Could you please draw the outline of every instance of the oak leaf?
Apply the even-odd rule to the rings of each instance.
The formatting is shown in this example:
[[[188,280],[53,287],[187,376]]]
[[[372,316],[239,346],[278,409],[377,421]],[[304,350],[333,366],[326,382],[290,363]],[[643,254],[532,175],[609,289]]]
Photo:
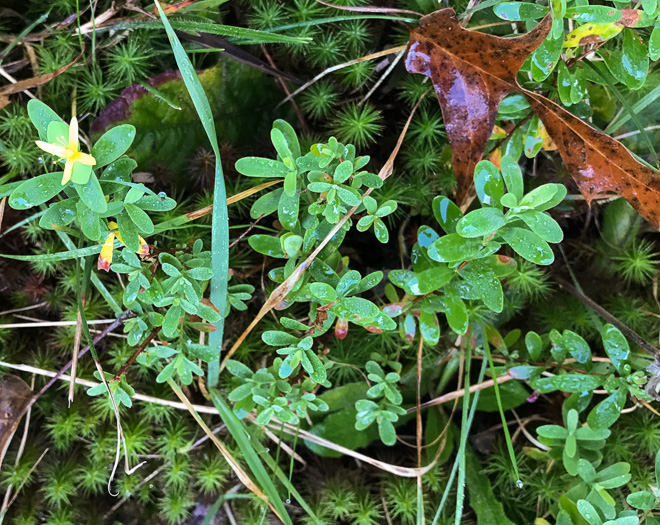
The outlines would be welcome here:
[[[433,82],[442,111],[449,140],[452,147],[453,164],[458,186],[456,198],[460,205],[468,201],[474,168],[481,158],[493,129],[499,103],[510,91],[524,94],[541,120],[585,199],[590,202],[594,195],[606,191],[613,191],[629,201],[638,212],[657,229],[660,224],[660,175],[641,163],[619,142],[592,127],[542,95],[523,89],[516,80],[516,75],[525,60],[545,39],[553,23],[548,15],[530,33],[514,38],[504,38],[468,30],[460,26],[452,8],[435,12],[420,19],[420,27],[411,30],[406,65],[408,71],[429,76]]]

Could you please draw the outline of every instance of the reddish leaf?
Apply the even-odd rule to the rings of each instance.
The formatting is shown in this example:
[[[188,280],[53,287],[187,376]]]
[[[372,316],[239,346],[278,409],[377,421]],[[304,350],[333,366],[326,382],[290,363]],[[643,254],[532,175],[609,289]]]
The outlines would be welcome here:
[[[419,27],[411,30],[409,49],[406,61],[407,71],[428,75],[433,82],[442,111],[446,130],[452,149],[454,170],[458,182],[457,201],[463,203],[471,185],[475,166],[481,159],[487,142],[491,135],[500,101],[510,92],[518,90],[515,76],[528,55],[542,43],[552,26],[552,19],[548,16],[532,31],[520,37],[512,38],[503,38],[464,29],[459,24],[453,9],[447,8],[421,18]]]
[[[561,157],[577,184],[580,191],[588,203],[598,193],[613,191],[629,201],[639,214],[656,228],[660,227],[660,176],[652,170],[639,162],[633,156],[622,144],[604,133],[598,131],[545,97],[525,90],[526,95],[534,111],[538,114],[556,145]]]
[[[592,127],[545,97],[520,87],[514,77],[527,56],[539,46],[550,30],[551,20],[546,16],[534,30],[521,37],[503,38],[467,30],[460,26],[452,9],[443,9],[422,18],[420,28],[411,31],[409,50],[406,62],[408,71],[421,73],[431,77],[437,93],[453,153],[453,164],[458,183],[457,200],[460,204],[466,203],[475,165],[481,158],[492,131],[499,103],[511,91],[523,93],[541,120],[584,197],[588,202],[598,193],[613,191],[629,201],[640,214],[656,228],[660,227],[660,175],[642,164],[619,142]]]

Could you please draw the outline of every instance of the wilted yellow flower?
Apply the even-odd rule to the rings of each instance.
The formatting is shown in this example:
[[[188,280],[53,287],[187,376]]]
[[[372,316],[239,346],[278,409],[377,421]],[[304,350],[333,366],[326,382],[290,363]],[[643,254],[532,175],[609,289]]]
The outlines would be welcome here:
[[[109,271],[112,262],[115,237],[124,245],[121,235],[118,230],[118,224],[112,221],[107,223],[110,231],[105,241],[99,256],[97,267],[100,270]],[[149,247],[146,241],[139,235],[140,248],[136,254],[142,256],[149,254]]]

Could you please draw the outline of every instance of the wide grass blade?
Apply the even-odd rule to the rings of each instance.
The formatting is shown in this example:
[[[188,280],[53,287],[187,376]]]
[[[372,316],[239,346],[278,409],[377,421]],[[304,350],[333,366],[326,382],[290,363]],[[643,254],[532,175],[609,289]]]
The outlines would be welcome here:
[[[217,350],[218,355],[217,359],[209,364],[208,371],[208,380],[209,386],[217,385],[219,378],[220,353],[223,337],[224,318],[227,298],[228,265],[229,253],[229,237],[227,204],[225,187],[221,163],[221,159],[211,107],[193,66],[185,52],[170,23],[167,19],[157,0],[156,5],[170,42],[180,72],[208,138],[216,158],[212,226],[212,269],[214,274],[210,284],[210,300],[220,312],[221,318],[216,324],[216,330],[209,335],[209,345]]]
[[[217,390],[211,388],[210,393],[212,402],[218,411],[223,422],[238,445],[252,473],[261,486],[264,492],[269,499],[270,503],[277,512],[281,520],[286,524],[293,525],[281,500],[276,488],[261,461],[248,432],[244,427],[243,423],[239,420]]]

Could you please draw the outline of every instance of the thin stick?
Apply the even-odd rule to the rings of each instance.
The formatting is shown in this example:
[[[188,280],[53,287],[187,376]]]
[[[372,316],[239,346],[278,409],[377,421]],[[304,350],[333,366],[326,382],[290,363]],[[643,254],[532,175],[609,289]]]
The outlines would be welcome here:
[[[69,361],[61,370],[53,375],[51,380],[46,383],[38,393],[34,395],[27,405],[18,415],[17,418],[20,419],[35,402],[72,366],[72,361]],[[102,331],[93,341],[95,345],[102,340],[107,334],[116,328],[126,319],[135,315],[132,311],[125,311],[111,324]],[[86,354],[91,346],[87,345],[79,352],[79,358]]]
[[[66,326],[76,326],[78,321],[45,321],[43,322],[22,323],[0,324],[0,329],[19,328],[32,328],[43,327]],[[91,320],[86,324],[93,325],[98,325],[102,324],[115,323],[117,320]]]
[[[613,138],[616,140],[624,139],[641,133],[641,131],[639,130],[635,130],[630,132],[624,133]],[[653,130],[660,129],[660,125],[655,125],[644,128],[645,131],[649,131]]]
[[[123,374],[125,374],[129,368],[132,364],[137,358],[146,348],[149,344],[156,336],[159,332],[161,328],[154,328],[152,331],[142,344],[139,345],[134,352],[129,358],[121,367],[114,377],[109,383],[113,383],[119,380]]]
[[[59,372],[45,370],[27,365],[5,362],[0,360],[0,366],[12,369],[53,378],[63,381],[70,381],[70,375],[63,374],[56,378]],[[149,403],[167,406],[179,410],[187,410],[187,406],[182,403],[154,397],[137,393],[133,397],[134,400],[143,401]],[[198,405],[193,405],[196,411],[201,413],[217,415],[217,411],[214,407]],[[101,383],[80,378],[76,378],[75,383],[81,385],[92,388],[100,385]]]
[[[0,317],[1,315],[5,315],[12,314],[18,312],[26,311],[39,308],[48,304],[45,300],[42,302],[37,304],[24,307],[20,308],[13,309],[0,312]]]
[[[421,404],[420,408],[424,409],[433,406],[439,405],[464,396],[465,394],[465,389],[461,389],[443,395]],[[497,377],[496,380],[491,379],[470,386],[468,390],[470,394],[487,388],[494,387],[495,381],[499,384],[515,379],[507,373],[507,374]],[[407,409],[408,413],[414,412],[415,408]]]
[[[422,457],[422,446],[423,430],[421,412],[421,386],[422,366],[423,348],[424,338],[420,335],[417,355],[416,384],[417,388],[416,397],[416,429],[417,461],[417,467],[421,469]]]
[[[370,97],[389,75],[403,56],[405,51],[405,50],[398,53],[392,62],[378,80],[360,102],[363,103]]]
[[[49,448],[46,448],[31,468],[28,472],[24,478],[24,480],[28,479],[29,477],[36,468],[41,461],[49,450]],[[4,512],[11,507],[11,506],[15,501],[19,493],[18,489],[14,494],[12,498],[9,502]],[[0,514],[0,524],[4,518],[4,514]]]
[[[618,328],[623,334],[636,344],[654,357],[659,354],[659,350],[646,341],[638,334],[590,298],[559,276],[555,275],[552,277],[559,285],[578,299],[583,304],[594,311],[597,315],[601,316],[604,320]]]
[[[79,356],[80,345],[82,333],[82,319],[81,312],[77,311],[77,321],[72,353],[71,380],[69,386],[68,401],[70,406],[74,399],[75,381]]]
[[[345,63],[339,64],[326,69],[292,93],[279,103],[276,107],[279,107],[305,90],[322,78],[333,72],[350,66],[357,63],[392,54],[397,53],[406,49],[407,45],[403,45],[388,49],[358,58]]]

